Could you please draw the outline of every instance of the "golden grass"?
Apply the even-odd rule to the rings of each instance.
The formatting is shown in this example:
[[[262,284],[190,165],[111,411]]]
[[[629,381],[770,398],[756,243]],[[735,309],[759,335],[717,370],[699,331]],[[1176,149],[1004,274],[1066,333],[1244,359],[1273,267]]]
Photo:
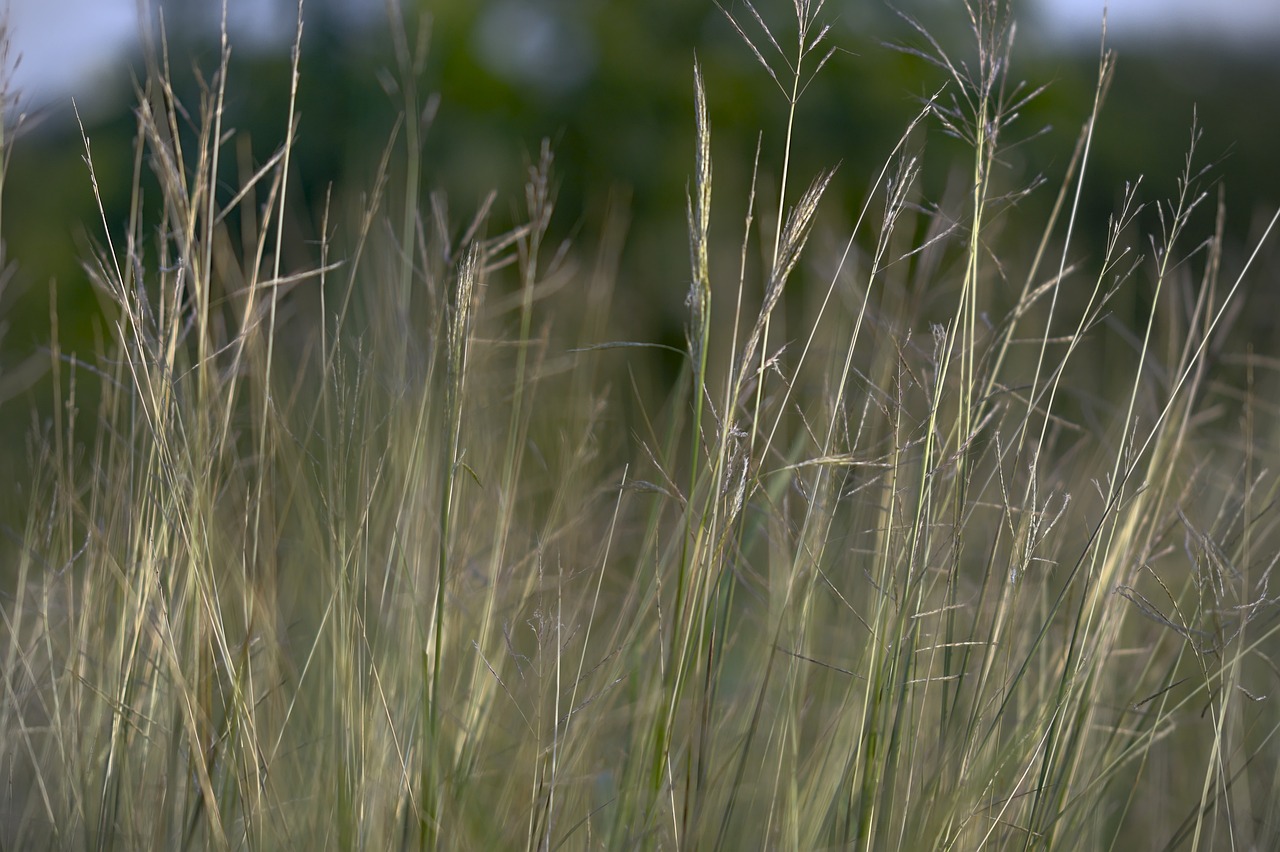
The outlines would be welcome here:
[[[712,242],[712,125],[699,68],[689,211],[691,280],[686,371],[663,405],[640,409],[626,362],[640,341],[608,341],[609,267],[586,271],[546,243],[554,202],[551,150],[530,168],[524,226],[491,236],[486,208],[459,230],[439,205],[420,210],[416,89],[406,85],[406,139],[392,138],[361,210],[326,210],[317,267],[291,272],[283,263],[296,72],[284,145],[227,193],[223,117],[228,50],[188,133],[161,54],[140,94],[133,217],[122,233],[104,219],[91,269],[115,322],[89,372],[53,345],[59,412],[40,452],[13,597],[5,601],[0,746],[4,845],[112,848],[1147,848],[1271,848],[1279,842],[1276,730],[1275,480],[1260,449],[1275,432],[1247,386],[1224,423],[1215,344],[1248,279],[1219,280],[1220,233],[1184,249],[1189,212],[1204,201],[1192,153],[1150,258],[1137,257],[1136,186],[1111,223],[1079,222],[1075,207],[1112,62],[1101,54],[1097,95],[1037,251],[1001,247],[989,220],[1012,196],[996,187],[1000,152],[1026,94],[1006,81],[1013,30],[1001,4],[969,3],[977,51],[963,62],[918,30],[944,81],[869,181],[865,204],[834,256],[810,258],[830,171],[796,191],[789,170],[797,99],[828,56],[822,2],[796,2],[791,52],[749,2],[733,23],[790,104],[772,238],[756,236],[753,190],[736,269],[720,269]],[[974,155],[957,209],[922,205],[916,137],[932,121],[968,141]],[[1132,345],[1107,367],[1124,381],[1093,386],[1079,359],[1108,335]],[[1153,293],[1143,328],[1109,325],[1109,301],[1137,285]],[[1106,256],[1077,258],[1072,235],[1105,228]],[[103,388],[96,411],[75,411],[76,386],[92,377]],[[141,195],[152,180],[163,194],[163,220],[145,221]],[[406,156],[407,192],[389,192],[395,157]],[[412,82],[417,64],[401,37],[401,71]],[[769,262],[755,281],[746,258],[758,249]],[[782,297],[803,278],[804,302]]]

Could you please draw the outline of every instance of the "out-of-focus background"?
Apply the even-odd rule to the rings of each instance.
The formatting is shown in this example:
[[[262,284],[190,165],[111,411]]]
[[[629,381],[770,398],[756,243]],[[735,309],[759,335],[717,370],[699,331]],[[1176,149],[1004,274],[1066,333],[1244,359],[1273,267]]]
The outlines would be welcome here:
[[[321,202],[330,186],[349,199],[367,186],[405,97],[389,19],[404,14],[410,52],[421,34],[428,46],[418,82],[420,105],[439,104],[423,142],[424,188],[444,190],[457,220],[466,219],[491,188],[499,191],[498,221],[516,216],[526,165],[547,137],[556,154],[559,201],[555,232],[589,255],[610,220],[628,223],[618,274],[620,336],[678,343],[688,269],[683,198],[693,162],[692,71],[695,54],[705,69],[713,128],[718,210],[726,239],[739,229],[758,137],[764,178],[780,172],[787,102],[711,0],[476,0],[388,4],[380,0],[306,0],[295,181],[311,220],[296,223],[300,253],[318,233]],[[2,204],[7,284],[0,307],[10,326],[0,345],[0,405],[13,412],[37,385],[53,293],[64,349],[89,348],[101,317],[80,265],[102,234],[71,103],[73,99],[90,140],[109,227],[124,225],[132,179],[134,82],[142,73],[138,4],[131,0],[11,0],[7,19],[6,156],[11,156]],[[1272,0],[1113,0],[1108,11],[1108,43],[1120,53],[1118,69],[1096,137],[1081,217],[1092,240],[1099,240],[1127,182],[1143,179],[1144,200],[1168,198],[1183,170],[1194,120],[1202,130],[1195,166],[1212,166],[1201,186],[1226,188],[1229,263],[1238,263],[1280,197],[1280,5]],[[793,167],[797,187],[824,166],[842,164],[826,206],[835,231],[857,206],[906,123],[945,78],[939,69],[891,45],[928,46],[899,11],[919,21],[958,62],[974,55],[960,0],[905,0],[897,4],[827,0],[828,43],[839,49],[800,101]],[[1103,17],[1102,0],[1026,0],[1012,8],[1019,25],[1011,78],[1049,87],[1024,110],[1005,139],[1027,138],[1002,160],[1010,189],[1044,176],[1048,185],[1019,204],[1028,213],[1048,209],[1093,98]],[[296,5],[292,0],[229,0],[232,63],[226,121],[253,141],[236,168],[262,164],[279,145],[284,131]],[[166,0],[161,17],[151,8],[145,28],[154,35],[163,23],[173,75],[192,111],[200,104],[197,69],[207,75],[217,66],[219,2]],[[933,128],[926,143],[925,195],[940,198],[959,170],[969,168],[962,149]],[[794,26],[791,2],[756,0],[755,5],[789,51]],[[1261,293],[1242,332],[1269,339],[1276,294]],[[726,0],[723,7],[750,22],[745,4]],[[1276,278],[1264,267],[1255,279],[1263,289]],[[1042,216],[1009,217],[1012,228]],[[1202,222],[1206,235],[1212,223],[1211,203]]]
[[[1228,54],[1241,47],[1276,50],[1280,44],[1280,5],[1267,0],[1112,0],[1023,0],[1019,13],[1035,37],[1054,51],[1091,50],[1097,42],[1105,4],[1111,40],[1127,49],[1148,49],[1168,40],[1196,41]],[[118,75],[121,61],[139,40],[137,0],[9,0],[11,50],[23,56],[23,64],[11,75],[12,84],[37,102],[93,92],[103,82],[102,75]],[[599,4],[518,0],[498,0],[476,17],[474,37],[481,62],[503,76],[523,65],[528,78],[542,84],[572,85],[591,75],[602,48],[608,47],[583,19]],[[250,50],[280,50],[292,39],[296,5],[288,0],[231,0],[227,9],[237,43]],[[308,0],[307,13],[342,28],[348,38],[360,38],[385,23],[388,8],[383,0]],[[885,4],[831,1],[832,17],[865,21],[885,13],[874,8]],[[171,3],[184,16],[203,6],[205,11],[195,14],[208,27],[221,12],[220,3]],[[548,50],[559,39],[574,47],[568,54]],[[422,4],[430,13],[449,3]],[[502,47],[503,36],[523,34]],[[453,6],[486,6],[454,1]]]

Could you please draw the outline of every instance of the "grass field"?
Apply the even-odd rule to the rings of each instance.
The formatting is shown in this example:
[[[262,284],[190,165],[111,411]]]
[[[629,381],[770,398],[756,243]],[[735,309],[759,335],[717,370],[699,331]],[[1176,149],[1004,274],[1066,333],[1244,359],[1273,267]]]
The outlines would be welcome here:
[[[85,260],[105,316],[97,351],[73,353],[50,341],[54,416],[33,428],[27,525],[18,531],[0,628],[0,834],[4,848],[603,849],[1270,849],[1280,847],[1277,564],[1275,354],[1236,345],[1229,324],[1249,308],[1253,258],[1226,272],[1223,233],[1188,230],[1217,200],[1187,132],[1187,166],[1173,198],[1150,198],[1135,179],[1109,222],[1075,215],[1113,59],[1100,52],[1097,102],[1060,174],[1034,191],[1054,200],[1044,221],[1007,228],[1028,188],[1002,185],[1001,157],[1029,132],[1014,120],[1034,91],[1008,76],[1012,30],[1003,3],[970,0],[971,43],[944,47],[921,28],[912,51],[938,68],[938,89],[881,164],[841,163],[865,176],[864,206],[828,219],[828,173],[794,175],[789,159],[804,126],[761,128],[785,155],[759,168],[747,210],[716,206],[709,78],[690,62],[698,142],[689,159],[688,251],[687,340],[675,380],[660,368],[673,353],[623,335],[613,284],[624,216],[599,247],[561,243],[553,234],[557,163],[549,145],[530,164],[520,227],[495,233],[488,207],[461,216],[420,186],[423,94],[414,84],[413,34],[399,42],[404,110],[372,184],[306,214],[321,225],[308,269],[286,262],[297,218],[290,172],[296,88],[279,94],[291,129],[272,161],[245,164],[223,117],[227,53],[198,105],[174,101],[164,53],[156,50],[138,107],[138,144],[134,204],[127,226],[91,222],[97,250]],[[821,1],[731,8],[745,51],[760,60],[760,95],[796,103],[831,49]],[[920,196],[920,132],[942,126],[968,145],[948,198]],[[102,167],[86,137],[87,181]],[[1257,249],[1274,248],[1273,217]]]

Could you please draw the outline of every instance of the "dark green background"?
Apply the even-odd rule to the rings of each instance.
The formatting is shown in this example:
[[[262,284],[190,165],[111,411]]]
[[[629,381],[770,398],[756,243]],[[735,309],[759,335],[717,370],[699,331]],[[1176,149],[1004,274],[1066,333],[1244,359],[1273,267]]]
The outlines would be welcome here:
[[[437,93],[440,106],[423,144],[423,190],[444,190],[456,222],[465,221],[491,188],[500,192],[493,230],[518,220],[525,168],[545,137],[553,141],[559,201],[552,234],[591,258],[609,210],[626,210],[629,225],[618,276],[617,337],[680,344],[688,263],[683,196],[693,165],[692,70],[695,54],[704,67],[713,131],[717,220],[712,233],[729,245],[738,241],[753,151],[762,131],[763,217],[778,204],[768,193],[781,168],[787,102],[713,3],[684,0],[583,0],[561,5],[594,40],[596,65],[581,86],[557,94],[493,74],[477,57],[475,31],[484,3],[423,3],[431,24],[427,62],[418,83],[422,99]],[[1280,72],[1274,52],[1166,42],[1122,45],[1116,79],[1099,125],[1083,207],[1079,256],[1100,253],[1107,220],[1128,182],[1144,177],[1143,200],[1172,196],[1187,153],[1194,111],[1204,131],[1197,162],[1211,167],[1204,188],[1226,187],[1229,271],[1236,269],[1280,197],[1276,144],[1280,136]],[[66,104],[52,104],[28,121],[14,144],[2,204],[8,276],[2,308],[9,327],[0,347],[5,394],[0,415],[10,452],[30,424],[30,412],[50,406],[48,386],[20,369],[49,342],[50,291],[55,288],[63,350],[88,351],[103,317],[81,266],[91,244],[103,239],[79,137]],[[924,39],[897,16],[867,4],[828,4],[829,44],[841,48],[808,89],[797,113],[791,198],[822,167],[841,164],[820,218],[837,231],[853,214],[920,99],[944,82],[940,70],[885,43],[925,47]],[[354,30],[316,4],[308,9],[301,66],[300,122],[293,188],[305,201],[295,206],[288,265],[315,263],[320,203],[330,185],[346,203],[368,185],[403,99],[379,81],[400,76],[386,28]],[[1035,39],[1033,28],[1014,45],[1012,80],[1048,86],[1008,132],[1007,140],[1035,137],[1004,158],[999,184],[1011,190],[1043,175],[1048,184],[1001,218],[1005,248],[1033,245],[1093,96],[1098,49],[1070,53]],[[290,57],[260,47],[233,51],[226,122],[251,138],[255,163],[264,162],[281,142],[286,118]],[[97,96],[85,111],[109,227],[122,230],[128,214],[135,128],[124,62],[114,91]],[[194,111],[200,101],[192,68],[213,72],[218,51],[206,28],[193,24],[199,4],[177,5],[170,17],[170,50],[177,86]],[[923,153],[925,198],[940,198],[951,179],[971,168],[966,151],[934,126],[912,143]],[[1278,303],[1274,249],[1258,268],[1242,334],[1269,350]],[[972,41],[959,3],[922,5],[919,19],[956,58],[972,59]],[[758,3],[784,48],[794,39],[791,3]],[[407,34],[412,43],[423,18],[411,9]],[[1207,236],[1213,219],[1207,204],[1197,225]],[[1149,211],[1141,224],[1152,231],[1159,223]]]

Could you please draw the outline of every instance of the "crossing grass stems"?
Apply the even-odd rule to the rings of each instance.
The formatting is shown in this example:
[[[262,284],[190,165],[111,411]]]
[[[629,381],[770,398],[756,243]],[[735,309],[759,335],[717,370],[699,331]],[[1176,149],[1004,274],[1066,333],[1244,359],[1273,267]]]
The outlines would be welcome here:
[[[641,389],[647,342],[610,336],[622,217],[614,219],[595,258],[553,240],[554,154],[545,144],[528,169],[523,225],[492,234],[491,197],[469,221],[454,223],[440,195],[417,193],[433,102],[418,95],[426,38],[396,37],[404,109],[363,195],[325,195],[315,264],[290,272],[285,242],[297,204],[289,181],[303,16],[300,6],[284,142],[265,164],[242,158],[230,192],[233,132],[224,126],[230,44],[194,106],[178,103],[163,42],[155,46],[138,97],[133,205],[122,229],[103,216],[86,269],[105,304],[106,332],[88,359],[51,342],[54,418],[34,439],[30,507],[3,620],[2,831],[6,848],[771,848],[942,849],[1271,848],[1280,844],[1275,649],[1276,478],[1268,469],[1276,426],[1254,383],[1274,363],[1245,353],[1245,386],[1222,385],[1225,324],[1246,295],[1252,261],[1224,279],[1222,220],[1206,239],[1186,234],[1193,210],[1211,203],[1192,136],[1175,197],[1147,202],[1133,183],[1108,222],[1081,220],[1079,203],[1114,58],[1100,51],[1095,94],[1035,246],[1004,245],[996,219],[1035,187],[1010,187],[1000,156],[1022,134],[1021,109],[1037,94],[1008,77],[1016,27],[1000,1],[967,0],[972,43],[955,54],[915,21],[906,51],[937,69],[937,86],[866,183],[851,223],[822,224],[834,170],[798,179],[792,153],[805,139],[796,104],[836,51],[822,0],[793,0],[790,17],[745,1],[721,9],[786,105],[784,127],[763,129],[737,248],[726,250],[713,197],[713,72],[692,64],[697,148],[690,152],[688,340],[680,381],[657,399]],[[931,202],[921,192],[924,134],[940,129],[967,144],[959,192]],[[1117,328],[1109,307],[1137,287],[1150,295],[1140,328]],[[1113,382],[1097,382],[1091,366],[1104,345]],[[1137,232],[1142,207],[1158,211],[1158,233]],[[1101,257],[1075,250],[1082,232],[1100,239]],[[149,220],[143,194],[159,191],[163,216]],[[89,181],[101,166],[84,136]],[[762,180],[779,209],[759,209]]]

